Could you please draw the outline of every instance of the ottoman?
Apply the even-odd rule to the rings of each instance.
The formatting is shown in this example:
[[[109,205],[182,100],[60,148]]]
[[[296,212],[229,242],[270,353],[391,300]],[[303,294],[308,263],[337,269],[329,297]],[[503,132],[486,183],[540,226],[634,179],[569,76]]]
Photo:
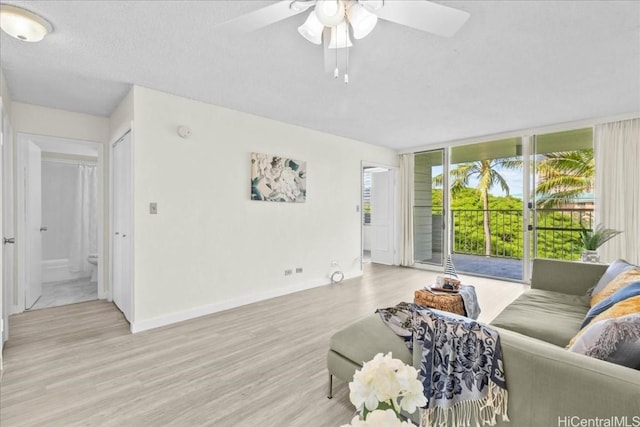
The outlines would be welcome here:
[[[332,398],[332,382],[333,376],[348,382],[352,380],[355,371],[361,368],[364,362],[371,360],[378,353],[386,353],[391,352],[394,358],[399,359],[409,365],[413,365],[413,356],[406,346],[403,339],[395,334],[382,320],[379,314],[375,313],[356,322],[337,332],[331,337],[329,349],[327,356],[327,366],[329,373],[329,392],[328,397]]]

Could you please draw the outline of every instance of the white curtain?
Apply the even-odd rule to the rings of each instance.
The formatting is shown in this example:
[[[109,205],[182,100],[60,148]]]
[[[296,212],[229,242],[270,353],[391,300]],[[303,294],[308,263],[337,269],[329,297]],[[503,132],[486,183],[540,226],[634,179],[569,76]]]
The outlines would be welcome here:
[[[96,167],[92,165],[79,165],[78,169],[76,187],[76,194],[73,215],[73,226],[71,236],[69,259],[69,270],[72,272],[91,272],[91,266],[87,260],[88,255],[97,252],[97,184]]]
[[[640,118],[597,125],[594,129],[594,135],[596,216],[596,224],[602,224],[607,228],[624,231],[621,235],[614,238],[600,248],[599,253],[603,262],[610,262],[620,258],[635,264],[640,264]]]
[[[414,263],[414,253],[413,249],[414,245],[413,236],[413,216],[414,194],[414,153],[408,153],[400,156],[401,193],[401,215],[402,237],[402,242],[401,265],[406,266],[412,266]]]

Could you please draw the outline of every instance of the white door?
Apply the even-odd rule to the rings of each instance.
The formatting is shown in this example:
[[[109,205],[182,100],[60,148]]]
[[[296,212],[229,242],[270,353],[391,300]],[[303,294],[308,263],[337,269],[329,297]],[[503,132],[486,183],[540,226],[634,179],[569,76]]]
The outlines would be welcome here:
[[[25,309],[30,309],[40,297],[42,293],[42,240],[41,229],[42,225],[41,220],[42,215],[41,206],[41,149],[34,142],[28,141],[28,155],[25,187],[26,201],[26,221],[27,227],[26,231],[27,271],[27,283],[25,295]]]
[[[4,110],[0,103],[0,188],[0,227],[2,227],[3,242],[0,246],[0,323],[0,368],[2,368],[2,358],[3,344],[5,340],[6,299],[6,294],[5,287],[9,285],[4,278],[4,270],[5,266],[4,257],[4,235],[4,218],[3,214],[4,204],[4,198],[5,194],[4,189],[5,178],[3,165],[4,159],[5,133],[4,122]]]
[[[113,301],[122,312],[127,320],[131,323],[132,299],[132,230],[132,156],[130,132],[114,144],[112,154],[113,164],[112,173],[113,229],[112,240],[113,244],[112,279],[112,291]]]
[[[394,231],[393,222],[394,206],[393,199],[394,195],[393,186],[393,171],[389,170],[388,171],[372,173],[371,178],[371,193],[370,197],[371,203],[371,262],[383,264],[392,265],[394,261]]]
[[[1,126],[0,133],[0,175],[2,179],[0,186],[0,192],[2,192],[0,199],[0,227],[2,227],[3,243],[0,247],[0,261],[2,265],[0,280],[2,280],[0,295],[1,304],[0,309],[3,327],[3,332],[0,342],[8,340],[8,316],[13,306],[12,302],[14,278],[13,261],[15,244],[13,218],[13,185],[12,170],[13,149],[11,144],[12,136],[12,132],[10,124],[5,112],[0,106],[0,122]],[[0,343],[0,350],[2,346]]]

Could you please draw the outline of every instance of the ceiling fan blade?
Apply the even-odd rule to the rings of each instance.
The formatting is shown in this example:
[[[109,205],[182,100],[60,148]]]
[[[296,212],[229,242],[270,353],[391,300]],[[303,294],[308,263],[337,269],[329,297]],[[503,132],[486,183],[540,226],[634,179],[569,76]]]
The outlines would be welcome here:
[[[457,32],[468,19],[470,15],[468,12],[424,0],[385,0],[383,7],[375,11],[379,18],[419,30],[435,34],[441,36],[451,37]]]
[[[273,4],[256,10],[225,22],[215,26],[215,31],[231,34],[245,34],[259,29],[304,12],[306,8],[291,8],[292,0],[282,0]]]

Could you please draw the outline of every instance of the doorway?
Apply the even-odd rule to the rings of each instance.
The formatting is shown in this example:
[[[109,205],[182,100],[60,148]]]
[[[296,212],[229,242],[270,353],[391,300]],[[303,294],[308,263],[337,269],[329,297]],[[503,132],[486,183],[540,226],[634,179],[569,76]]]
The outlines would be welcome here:
[[[102,277],[103,207],[103,146],[99,143],[20,133],[17,136],[17,190],[16,194],[18,226],[17,232],[18,246],[17,251],[18,281],[13,290],[13,313],[106,298]]]
[[[397,264],[396,259],[396,240],[395,177],[396,169],[388,166],[369,164],[363,164],[362,169],[362,263],[369,263],[367,262],[389,265]]]

